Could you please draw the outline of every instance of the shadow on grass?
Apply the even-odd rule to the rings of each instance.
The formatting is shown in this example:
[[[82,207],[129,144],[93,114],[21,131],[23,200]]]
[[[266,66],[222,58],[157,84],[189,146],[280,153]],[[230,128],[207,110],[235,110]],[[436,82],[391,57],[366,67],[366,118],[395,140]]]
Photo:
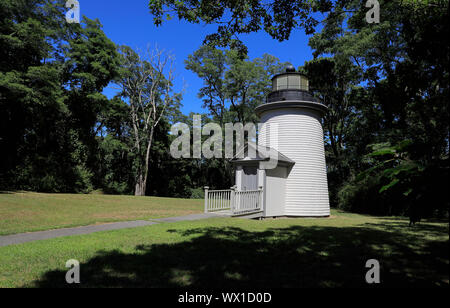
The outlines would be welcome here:
[[[87,262],[81,264],[81,283],[78,287],[186,287],[212,288],[269,287],[362,287],[369,286],[365,281],[366,268],[364,263],[369,259],[378,259],[381,265],[381,287],[440,286],[448,286],[448,240],[440,241],[423,240],[429,235],[427,231],[411,234],[375,229],[370,226],[338,228],[334,227],[309,227],[293,226],[286,228],[275,228],[260,232],[244,230],[236,227],[218,228],[211,227],[184,230],[178,229],[167,230],[188,237],[185,241],[171,244],[139,245],[136,253],[125,253],[117,251],[102,251]],[[65,283],[65,271],[56,270],[48,272],[32,285],[39,287],[74,287]],[[446,231],[443,227],[440,234]]]
[[[418,222],[413,226],[409,226],[409,220],[400,218],[391,218],[382,218],[380,222],[374,223],[366,223],[365,226],[373,227],[392,232],[400,232],[398,233],[411,232],[421,235],[427,234],[429,236],[441,236],[446,233],[448,234],[449,230],[449,226],[448,222],[442,220],[436,221],[427,220],[426,223],[422,222]],[[433,224],[430,224],[430,222],[436,222],[441,223],[441,225]],[[446,222],[446,226],[442,225],[442,224]]]

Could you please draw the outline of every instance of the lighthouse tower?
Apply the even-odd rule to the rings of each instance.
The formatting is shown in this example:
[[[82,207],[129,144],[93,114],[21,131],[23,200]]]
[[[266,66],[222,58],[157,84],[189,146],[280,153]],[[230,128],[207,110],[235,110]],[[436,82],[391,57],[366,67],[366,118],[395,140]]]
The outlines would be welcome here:
[[[260,122],[263,123],[258,140],[259,145],[272,148],[291,160],[292,164],[284,164],[281,170],[266,170],[266,209],[265,216],[329,216],[330,212],[326,168],[323,134],[321,119],[328,108],[309,93],[309,86],[308,79],[302,74],[295,71],[294,67],[289,66],[284,73],[276,75],[272,78],[272,91],[268,96],[266,102],[255,109],[256,113],[260,116]],[[277,193],[271,192],[270,178],[278,179],[283,178],[284,183],[277,188]]]

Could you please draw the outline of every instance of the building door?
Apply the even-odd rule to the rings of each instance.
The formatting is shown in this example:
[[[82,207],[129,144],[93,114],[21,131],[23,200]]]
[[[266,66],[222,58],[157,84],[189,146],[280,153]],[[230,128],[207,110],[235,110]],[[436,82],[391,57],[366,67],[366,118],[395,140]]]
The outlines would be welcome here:
[[[257,190],[258,188],[258,181],[257,168],[255,167],[250,167],[244,166],[243,168],[242,189],[243,190]]]

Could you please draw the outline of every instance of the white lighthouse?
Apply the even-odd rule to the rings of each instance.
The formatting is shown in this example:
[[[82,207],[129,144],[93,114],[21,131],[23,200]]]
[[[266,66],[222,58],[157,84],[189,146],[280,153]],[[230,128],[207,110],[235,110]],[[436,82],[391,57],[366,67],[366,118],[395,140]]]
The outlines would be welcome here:
[[[268,96],[266,102],[257,107],[255,111],[260,117],[260,121],[263,125],[258,135],[258,147],[275,151],[278,156],[278,162],[275,168],[268,169],[261,163],[269,159],[260,154],[255,158],[247,155],[242,159],[235,157],[232,161],[236,167],[236,186],[238,191],[256,190],[258,186],[263,194],[263,208],[262,217],[296,216],[310,217],[330,216],[330,211],[322,125],[321,119],[327,108],[310,94],[308,80],[305,76],[299,73],[292,66],[287,68],[285,73],[275,75],[272,79],[272,91]]]
[[[277,167],[276,169],[285,168],[286,175],[283,207],[275,206],[274,216],[329,216],[330,212],[322,125],[320,120],[328,108],[309,94],[309,88],[308,79],[292,67],[288,67],[284,73],[272,77],[272,92],[268,95],[266,103],[257,107],[256,111],[264,125],[259,136],[259,144],[271,147],[290,158],[295,163],[288,167]],[[271,188],[266,186],[266,208],[270,216],[272,202],[276,202],[277,197],[272,195]],[[271,126],[276,126],[278,131],[276,143],[270,140],[268,132]],[[265,170],[268,177],[273,173],[277,173],[277,170]]]
[[[208,191],[206,186],[205,203],[205,212],[221,211],[230,209],[233,216],[246,216],[250,218],[279,217],[322,217],[330,215],[323,132],[321,119],[328,108],[309,93],[308,79],[291,66],[284,73],[276,75],[272,78],[272,91],[268,96],[266,102],[258,106],[255,110],[263,124],[259,131],[258,138],[258,145],[249,143],[243,150],[244,155],[237,154],[231,161],[235,166],[235,185],[229,190]],[[277,158],[275,163],[267,164],[273,157],[273,152]],[[250,155],[249,147],[253,147],[257,154]]]

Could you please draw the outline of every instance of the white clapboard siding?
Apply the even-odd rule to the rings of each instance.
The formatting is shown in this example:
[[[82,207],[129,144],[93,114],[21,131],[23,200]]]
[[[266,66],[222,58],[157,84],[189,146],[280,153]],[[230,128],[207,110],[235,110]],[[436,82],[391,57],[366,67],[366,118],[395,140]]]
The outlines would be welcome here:
[[[266,124],[262,126],[259,137],[260,144],[274,148],[294,161],[296,161],[286,180],[286,187],[284,212],[279,215],[294,216],[328,216],[330,212],[325,157],[322,125],[320,121],[320,114],[312,109],[302,108],[282,108],[264,111],[261,115],[261,122]],[[276,122],[278,129],[278,137],[276,143],[270,141],[270,125]]]

